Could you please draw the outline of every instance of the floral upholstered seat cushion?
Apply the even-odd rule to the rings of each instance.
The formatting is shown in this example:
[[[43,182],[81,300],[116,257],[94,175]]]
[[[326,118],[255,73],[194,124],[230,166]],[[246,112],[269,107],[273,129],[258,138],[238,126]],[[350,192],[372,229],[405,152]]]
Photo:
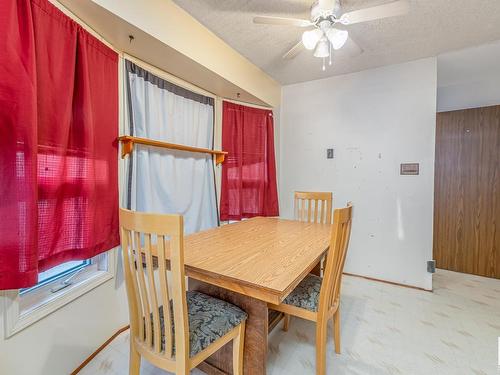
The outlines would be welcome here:
[[[318,311],[319,297],[321,287],[322,279],[321,277],[312,274],[308,274],[299,284],[285,299],[283,303],[316,312]]]
[[[204,294],[196,291],[188,291],[186,294],[188,313],[189,327],[190,356],[192,357],[203,350],[237,326],[242,322],[246,320],[248,315],[238,307],[232,304]],[[162,350],[165,346],[163,310],[162,305],[160,308],[160,316],[162,335]],[[173,350],[175,355],[175,341],[174,341]],[[172,321],[172,332],[175,334],[173,325]]]

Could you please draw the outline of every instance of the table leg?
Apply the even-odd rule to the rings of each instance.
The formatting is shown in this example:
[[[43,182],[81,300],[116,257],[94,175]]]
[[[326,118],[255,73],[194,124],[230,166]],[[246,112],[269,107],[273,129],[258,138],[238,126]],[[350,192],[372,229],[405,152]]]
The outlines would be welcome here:
[[[189,278],[189,290],[196,290],[228,302],[238,306],[248,314],[246,325],[244,349],[244,375],[266,375],[266,370],[268,327],[268,310],[266,302],[238,293],[196,280]],[[232,343],[229,343],[222,348],[207,359],[199,368],[210,375],[220,375],[221,373],[232,374]]]

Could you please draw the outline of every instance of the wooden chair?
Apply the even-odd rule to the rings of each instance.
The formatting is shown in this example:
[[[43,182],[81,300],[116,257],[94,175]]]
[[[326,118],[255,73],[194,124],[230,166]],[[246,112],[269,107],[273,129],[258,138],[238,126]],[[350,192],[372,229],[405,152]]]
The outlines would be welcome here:
[[[342,274],[350,236],[351,226],[352,207],[349,203],[346,208],[335,210],[331,241],[328,255],[326,259],[324,278],[310,274],[288,295],[282,303],[278,305],[271,304],[267,305],[271,309],[312,321],[316,322],[316,374],[321,375],[325,374],[326,368],[326,350],[327,328],[329,319],[333,318],[333,328],[336,353],[340,353],[340,295]]]
[[[308,192],[296,191],[294,194],[294,218],[299,221],[328,224],[332,224],[332,200],[333,194],[330,192]],[[323,258],[311,272],[314,274],[321,275],[324,270],[324,261]],[[287,331],[289,327],[290,318],[289,314],[284,314],[284,330]]]
[[[295,219],[303,222],[324,223],[331,224],[332,214],[332,192],[302,192],[296,191],[294,195],[294,215]]]
[[[139,375],[141,356],[156,366],[176,374],[186,374],[224,345],[233,339],[233,374],[243,375],[243,354],[245,323],[247,314],[236,306],[198,292],[190,291],[186,293],[184,265],[183,234],[183,217],[178,215],[163,215],[143,213],[120,209],[120,231],[130,318],[130,375]],[[158,256],[157,273],[154,268],[152,250],[155,246]],[[167,278],[167,258],[171,268],[171,283]]]

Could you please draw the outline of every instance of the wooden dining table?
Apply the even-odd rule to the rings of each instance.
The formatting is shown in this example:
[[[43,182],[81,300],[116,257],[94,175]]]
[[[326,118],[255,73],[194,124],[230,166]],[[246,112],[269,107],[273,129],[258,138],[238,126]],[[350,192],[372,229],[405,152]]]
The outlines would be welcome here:
[[[279,304],[319,262],[329,248],[331,226],[326,224],[308,223],[283,219],[258,217],[236,223],[225,225],[186,236],[184,240],[184,252],[185,272],[189,279],[188,284],[189,290],[196,290],[229,302],[243,309],[248,315],[246,326],[244,352],[244,375],[266,375],[267,342],[269,330],[279,321],[281,315],[268,311],[267,303]],[[228,343],[198,367],[207,374],[232,374],[232,343]]]

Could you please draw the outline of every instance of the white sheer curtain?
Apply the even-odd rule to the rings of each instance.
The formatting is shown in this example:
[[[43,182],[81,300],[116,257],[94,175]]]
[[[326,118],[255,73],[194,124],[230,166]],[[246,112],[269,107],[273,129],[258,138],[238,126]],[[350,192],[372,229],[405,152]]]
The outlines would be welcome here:
[[[127,206],[133,210],[158,213],[178,213],[184,216],[185,233],[187,234],[218,226],[217,207],[213,164],[211,155],[162,149],[147,146],[135,145],[128,166]],[[213,148],[214,110],[214,99],[187,90],[164,80],[126,60],[126,72],[128,80],[129,130],[131,135],[174,143],[207,148]]]

